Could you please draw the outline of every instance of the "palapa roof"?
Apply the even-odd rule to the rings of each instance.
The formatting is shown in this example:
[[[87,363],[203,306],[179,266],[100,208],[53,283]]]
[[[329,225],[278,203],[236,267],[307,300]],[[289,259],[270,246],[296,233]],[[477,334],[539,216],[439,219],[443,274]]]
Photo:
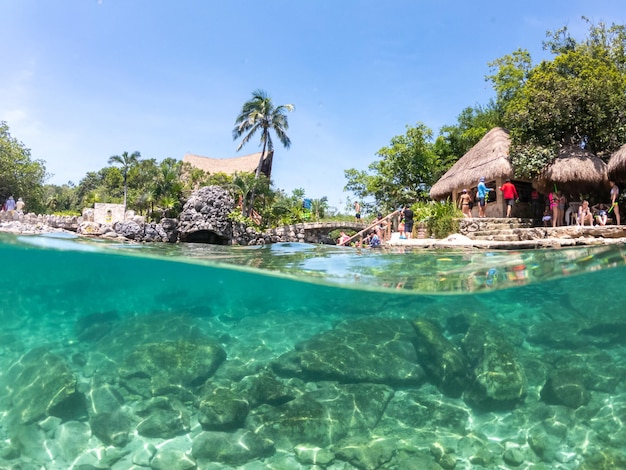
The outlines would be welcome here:
[[[622,181],[626,180],[626,144],[619,148],[616,152],[612,154],[609,160],[608,165],[608,175],[611,180]]]
[[[192,154],[186,154],[183,158],[183,162],[187,162],[196,167],[212,174],[219,173],[224,173],[228,175],[232,175],[236,172],[255,172],[259,163],[261,156],[261,151],[253,154],[231,158],[222,158],[224,159],[205,157]]]
[[[510,139],[508,131],[500,127],[496,127],[491,130],[447,171],[431,188],[429,196],[433,199],[439,199],[448,195],[458,188],[475,186],[481,177],[491,180],[500,177],[512,177],[513,169],[509,157]]]
[[[556,159],[542,171],[537,180],[536,185],[538,190],[545,193],[553,190],[554,185],[563,192],[571,194],[578,194],[587,190],[596,190],[608,186],[608,175],[607,166],[602,159],[590,152],[577,146],[562,147]]]

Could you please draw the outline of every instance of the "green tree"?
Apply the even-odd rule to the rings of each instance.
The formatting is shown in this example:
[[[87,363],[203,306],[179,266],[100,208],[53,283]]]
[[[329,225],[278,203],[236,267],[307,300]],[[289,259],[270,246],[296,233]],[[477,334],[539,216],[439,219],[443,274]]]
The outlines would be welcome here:
[[[554,159],[560,147],[570,145],[580,145],[600,156],[608,156],[626,141],[626,30],[620,25],[592,24],[584,18],[589,24],[589,33],[581,43],[570,36],[566,27],[546,34],[548,38],[544,43],[544,48],[555,54],[555,58],[531,67],[530,56],[524,51],[517,51],[512,55],[501,58],[491,64],[497,71],[489,77],[492,81],[498,97],[498,105],[503,113],[503,123],[511,132],[512,143],[510,154],[517,175],[532,178]]]
[[[43,213],[45,209],[44,182],[49,176],[46,172],[45,163],[41,160],[33,160],[29,150],[19,141],[11,136],[8,124],[0,120],[0,202],[3,203],[12,194],[15,198],[22,197],[26,203],[26,210],[30,212]]]
[[[182,162],[172,158],[165,158],[159,165],[158,170],[154,184],[154,199],[160,210],[160,217],[170,217],[180,212],[182,196],[184,186],[181,179],[181,172]]]
[[[434,144],[433,149],[438,158],[438,168],[432,168],[437,180],[489,131],[494,127],[502,125],[502,116],[495,103],[492,99],[487,106],[466,107],[457,118],[457,124],[443,126]]]
[[[313,216],[316,221],[321,219],[325,217],[326,212],[329,208],[328,199],[325,195],[324,197],[317,199],[312,199],[311,204],[311,212]]]
[[[286,149],[290,148],[291,142],[287,134],[289,126],[287,117],[287,113],[295,109],[292,103],[275,107],[270,97],[262,90],[255,90],[252,94],[252,99],[244,103],[240,113],[236,119],[232,134],[234,141],[243,136],[237,150],[238,152],[259,131],[261,135],[260,142],[262,149],[255,176],[259,178],[262,171],[269,179],[271,176],[273,153],[274,149],[271,134],[272,130]],[[249,210],[251,210],[255,196],[253,191],[250,198]]]
[[[137,165],[141,157],[140,152],[136,151],[131,154],[125,151],[120,155],[114,155],[109,158],[108,163],[111,164],[116,164],[120,165],[123,177],[124,193],[124,197],[123,202],[124,206],[124,210],[126,210],[127,202],[127,176],[129,171],[133,166]]]
[[[422,123],[418,123],[415,127],[407,126],[406,134],[393,137],[390,146],[381,148],[377,154],[380,159],[370,164],[368,168],[370,173],[353,169],[349,169],[344,172],[348,182],[344,189],[353,192],[360,202],[373,197],[377,207],[387,212],[394,210],[401,204],[427,198],[430,187],[436,180],[436,174],[433,170],[438,166],[438,156],[433,152],[432,137],[432,131]],[[364,204],[366,211],[371,211],[370,204]]]

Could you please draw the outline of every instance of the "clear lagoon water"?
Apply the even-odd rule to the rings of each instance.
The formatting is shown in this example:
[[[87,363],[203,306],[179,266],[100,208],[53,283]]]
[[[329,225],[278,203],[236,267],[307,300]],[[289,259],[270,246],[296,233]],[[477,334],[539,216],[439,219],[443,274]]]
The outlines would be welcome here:
[[[396,248],[373,250],[302,244],[278,244],[259,247],[228,247],[196,244],[144,245],[83,239],[65,235],[19,236],[0,234],[3,279],[0,298],[0,469],[234,469],[468,469],[472,468],[579,469],[626,468],[626,248],[622,245],[522,251],[415,250]]]

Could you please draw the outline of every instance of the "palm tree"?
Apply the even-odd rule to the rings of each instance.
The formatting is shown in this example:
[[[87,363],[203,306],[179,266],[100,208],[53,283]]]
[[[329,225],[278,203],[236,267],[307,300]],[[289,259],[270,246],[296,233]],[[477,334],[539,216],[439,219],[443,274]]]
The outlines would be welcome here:
[[[121,167],[123,175],[124,193],[124,211],[126,211],[127,199],[127,177],[129,169],[138,163],[141,157],[140,152],[136,151],[129,155],[126,151],[119,155],[115,155],[110,157],[108,161],[109,164],[119,164]]]
[[[237,152],[252,138],[257,131],[261,131],[260,143],[262,144],[262,150],[255,176],[258,180],[262,171],[269,179],[271,175],[273,152],[273,143],[271,138],[270,131],[274,132],[285,148],[290,148],[291,142],[286,133],[289,127],[286,113],[292,111],[296,108],[291,104],[281,105],[275,108],[271,99],[263,90],[255,90],[252,94],[252,99],[244,103],[242,109],[235,122],[235,127],[233,131],[233,140],[243,137],[238,147]],[[250,196],[251,200],[248,206],[249,211],[252,207],[255,194],[253,190]]]

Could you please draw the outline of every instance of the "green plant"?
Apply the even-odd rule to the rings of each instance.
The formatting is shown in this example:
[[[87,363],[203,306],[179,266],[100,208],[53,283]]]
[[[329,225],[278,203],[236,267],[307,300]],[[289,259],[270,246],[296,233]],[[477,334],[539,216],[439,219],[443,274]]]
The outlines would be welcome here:
[[[430,204],[431,210],[431,214],[426,221],[429,234],[437,238],[444,238],[453,233],[457,233],[459,229],[461,213],[453,202],[449,199],[442,203],[437,202]]]

